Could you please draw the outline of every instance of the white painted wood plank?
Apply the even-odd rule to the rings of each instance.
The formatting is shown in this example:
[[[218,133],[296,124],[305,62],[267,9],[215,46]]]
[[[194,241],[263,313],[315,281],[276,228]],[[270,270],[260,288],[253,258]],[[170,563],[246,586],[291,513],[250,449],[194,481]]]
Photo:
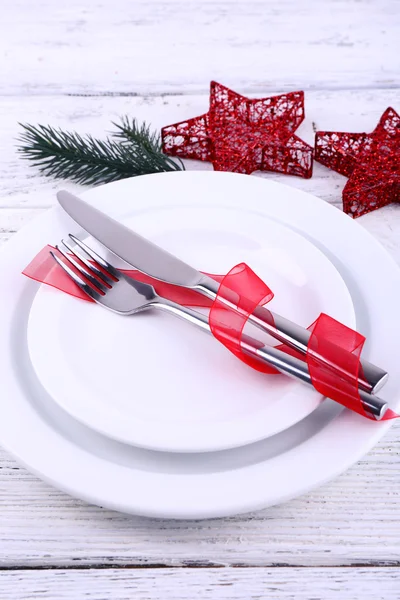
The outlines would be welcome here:
[[[207,109],[208,99],[206,95],[195,96],[131,97],[94,98],[78,97],[40,97],[22,98],[16,97],[0,98],[0,230],[3,235],[18,229],[36,214],[32,209],[24,215],[20,208],[36,209],[51,206],[55,200],[55,191],[63,187],[78,191],[82,188],[68,182],[50,180],[38,175],[38,171],[20,158],[15,151],[16,139],[20,131],[17,122],[42,123],[103,137],[112,128],[111,123],[125,113],[149,122],[158,130],[164,125],[202,113]],[[381,114],[389,104],[400,110],[398,92],[394,90],[371,90],[367,91],[311,91],[306,94],[306,120],[299,130],[300,135],[312,145],[315,129],[354,131],[369,131],[374,128]],[[347,179],[316,163],[313,176],[310,180],[268,173],[260,175],[314,194],[341,208],[341,191]],[[358,219],[358,223],[366,227],[392,254],[400,265],[400,239],[397,233],[400,227],[400,208],[395,204]],[[187,169],[209,169],[209,164],[186,161]],[[11,213],[16,208],[15,219]]]
[[[0,591],[6,600],[55,600],[76,600],[84,597],[90,600],[159,600],[195,598],[201,600],[256,600],[269,598],[283,600],[381,600],[399,600],[400,570],[396,568],[350,569],[325,568],[321,569],[273,568],[227,569],[136,569],[34,571],[5,572],[0,574]]]
[[[111,2],[104,0],[70,0],[67,4],[50,0],[2,0],[0,28],[0,94],[71,93],[116,93],[203,92],[213,78],[230,85],[244,87],[249,90],[308,88],[315,89],[378,86],[397,86],[400,63],[398,48],[400,25],[397,0],[373,2],[366,0],[281,0],[273,2],[258,0],[117,0]]]
[[[398,435],[393,431],[368,458],[334,483],[302,499],[247,517],[201,523],[178,524],[161,521],[150,521],[119,515],[80,503],[50,488],[21,469],[4,453],[0,462],[0,560],[3,565],[73,565],[77,561],[88,564],[191,564],[203,561],[220,564],[276,564],[333,565],[398,561],[400,544],[399,503]],[[200,113],[207,105],[207,96],[155,98],[4,98],[0,100],[0,183],[3,193],[0,212],[0,239],[5,239],[53,202],[54,190],[63,184],[42,179],[14,155],[12,149],[17,120],[48,122],[100,135],[108,128],[110,120],[125,112],[150,120],[156,127]],[[311,142],[314,120],[317,128],[370,130],[388,103],[396,105],[397,95],[392,91],[363,92],[310,92],[307,96],[308,121],[303,128],[303,137]],[[400,262],[399,244],[397,237],[399,212],[396,206],[379,211],[358,220],[377,236]],[[277,178],[286,183],[317,194],[334,203],[339,202],[344,179],[319,166],[313,179],[307,181],[296,178]],[[372,518],[371,506],[376,512]],[[189,168],[200,166],[192,163]]]
[[[30,565],[59,566],[81,564],[125,564],[138,565],[160,563],[171,565],[196,563],[262,565],[285,563],[293,565],[345,565],[368,563],[398,563],[400,546],[399,451],[398,433],[393,429],[384,441],[361,463],[333,483],[301,499],[246,517],[197,523],[173,523],[128,517],[83,504],[53,490],[17,466],[6,453],[0,454],[0,561],[3,566]],[[150,120],[156,127],[200,113],[207,105],[207,96],[155,98],[4,98],[0,100],[0,187],[2,195],[0,214],[0,243],[52,203],[54,191],[62,184],[41,179],[15,156],[12,146],[18,120],[48,122],[100,135],[109,127],[109,120],[125,112]],[[396,107],[397,93],[377,90],[366,92],[310,92],[307,97],[308,120],[301,132],[305,139],[312,140],[312,120],[319,129],[370,130],[388,103]],[[399,212],[397,206],[378,211],[359,220],[379,238],[400,262],[399,243],[397,239]],[[281,177],[281,181],[316,194],[333,203],[340,203],[340,192],[344,179],[319,166],[313,179],[307,181],[295,178]]]
[[[243,565],[258,566],[280,565],[303,566],[400,565],[400,423],[395,425],[369,455],[336,480],[305,496],[284,504],[258,512],[233,518],[182,522],[148,519],[123,515],[77,501],[43,483],[15,463],[7,453],[0,452],[0,567],[35,566],[128,565],[133,566],[155,565],[180,566]],[[273,482],[260,482],[260,485],[273,485]]]
[[[40,209],[42,208],[30,209],[17,208],[15,209],[0,209],[0,234],[10,236],[17,231],[24,225],[30,222],[32,219],[41,214],[47,209]]]
[[[17,123],[46,124],[83,134],[88,133],[104,138],[113,128],[112,123],[125,114],[151,124],[155,130],[160,130],[162,126],[192,117],[208,110],[208,95],[189,96],[125,97],[30,97],[0,97],[0,207],[37,207],[50,206],[54,200],[54,191],[64,183],[39,176],[39,171],[28,164],[17,152],[18,137],[22,130]],[[305,101],[306,119],[298,130],[299,135],[310,144],[314,144],[314,131],[318,129],[350,131],[371,131],[388,105],[400,110],[398,92],[394,90],[371,90],[367,91],[347,91],[307,92]],[[301,178],[267,173],[261,175],[318,195],[328,201],[341,205],[341,191],[346,179],[316,162],[313,177],[307,180]],[[188,169],[198,169],[211,168],[209,164],[196,161],[185,161]]]
[[[0,232],[0,247],[3,243],[4,245],[10,238],[12,234],[13,233],[5,232]]]

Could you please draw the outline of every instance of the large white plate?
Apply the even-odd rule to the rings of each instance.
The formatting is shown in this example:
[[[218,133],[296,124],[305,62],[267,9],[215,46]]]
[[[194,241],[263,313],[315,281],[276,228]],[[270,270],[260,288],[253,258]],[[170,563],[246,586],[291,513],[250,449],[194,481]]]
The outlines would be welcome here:
[[[184,323],[166,314],[143,314],[127,319],[43,285],[32,303],[28,326],[28,345],[31,361],[41,383],[54,400],[72,416],[95,430],[121,442],[161,451],[186,452],[203,452],[227,449],[255,442],[286,429],[304,418],[318,407],[323,398],[312,388],[283,376],[264,375],[245,366],[212,339]],[[159,188],[151,193],[164,198],[163,207],[149,208],[145,196],[138,197],[133,206],[130,190],[118,194],[117,209],[124,223],[174,254],[207,272],[225,273],[238,262],[246,261],[276,293],[269,307],[307,328],[323,311],[352,327],[355,323],[355,315],[349,292],[337,270],[322,252],[300,235],[266,217],[249,212],[246,204],[239,208],[203,205],[202,190],[193,190],[189,207],[176,206],[176,195],[165,194],[163,179],[158,178]],[[115,256],[108,259],[116,265]]]
[[[371,421],[326,401],[308,417],[287,430],[265,440],[241,448],[214,453],[186,454],[161,453],[132,447],[112,441],[78,423],[58,407],[39,384],[29,361],[26,339],[28,315],[37,287],[19,274],[29,260],[46,242],[55,243],[73,227],[73,222],[58,209],[54,209],[16,235],[0,252],[0,275],[2,283],[0,298],[0,374],[2,385],[0,400],[0,443],[30,470],[57,487],[75,496],[97,504],[129,513],[172,518],[202,518],[222,516],[262,508],[302,494],[339,474],[369,450],[390,426],[390,422]],[[246,203],[250,210],[285,223],[311,240],[334,262],[349,288],[355,308],[358,329],[369,338],[364,357],[385,367],[391,376],[382,393],[395,410],[399,402],[400,373],[397,367],[398,343],[400,336],[397,301],[400,294],[400,273],[395,263],[382,247],[356,222],[313,196],[257,177],[213,172],[188,172],[147,176],[94,189],[85,195],[86,199],[113,215],[119,194],[131,190],[132,204],[143,195],[150,208],[163,205],[168,194],[174,192],[176,205],[189,206],[193,189],[202,190],[205,204],[238,207]],[[158,187],[161,179],[165,193],[162,197],[153,193]]]

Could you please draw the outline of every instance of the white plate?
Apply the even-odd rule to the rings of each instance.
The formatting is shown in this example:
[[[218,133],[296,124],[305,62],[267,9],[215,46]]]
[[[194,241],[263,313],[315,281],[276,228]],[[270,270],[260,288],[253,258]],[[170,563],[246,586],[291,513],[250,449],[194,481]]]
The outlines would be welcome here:
[[[11,239],[0,251],[0,275],[2,286],[0,297],[0,370],[2,389],[0,397],[0,443],[31,471],[50,483],[74,496],[99,505],[129,513],[169,518],[203,518],[223,516],[263,508],[298,496],[338,475],[362,456],[384,435],[391,423],[371,421],[326,401],[309,416],[289,429],[263,441],[240,448],[214,453],[184,455],[149,451],[114,442],[78,423],[58,407],[39,384],[29,361],[26,339],[29,310],[38,287],[19,273],[46,242],[55,243],[72,228],[72,221],[63,215],[61,209],[53,209]],[[239,207],[245,202],[251,210],[288,224],[313,242],[334,262],[350,291],[355,309],[358,329],[368,337],[365,358],[385,367],[391,375],[382,393],[394,409],[398,408],[400,376],[397,363],[400,328],[397,300],[400,295],[400,272],[392,258],[360,225],[338,210],[312,196],[286,186],[253,176],[208,172],[187,172],[147,176],[96,188],[84,195],[86,199],[112,214],[120,194],[130,189],[133,203],[143,195],[150,208],[163,205],[164,197],[155,190],[174,190],[177,204],[190,205],[192,189],[203,189],[206,204]]]
[[[43,285],[32,304],[28,326],[28,349],[33,366],[42,385],[58,404],[72,416],[95,430],[121,442],[161,451],[184,452],[202,452],[222,450],[255,442],[286,429],[304,418],[319,406],[323,398],[310,387],[287,377],[261,374],[244,365],[212,338],[170,315],[155,312],[125,318]],[[175,193],[164,192],[163,207],[148,208],[147,197],[141,195],[132,206],[131,192],[118,194],[118,213],[126,225],[205,272],[225,273],[238,262],[246,261],[276,293],[269,307],[307,328],[323,311],[353,328],[355,316],[349,292],[338,272],[326,256],[302,236],[266,217],[249,212],[246,203],[239,209],[205,206],[201,189],[192,191],[190,207],[176,206]],[[106,255],[113,264],[117,264],[116,257]],[[88,239],[89,246],[95,247],[94,240]]]

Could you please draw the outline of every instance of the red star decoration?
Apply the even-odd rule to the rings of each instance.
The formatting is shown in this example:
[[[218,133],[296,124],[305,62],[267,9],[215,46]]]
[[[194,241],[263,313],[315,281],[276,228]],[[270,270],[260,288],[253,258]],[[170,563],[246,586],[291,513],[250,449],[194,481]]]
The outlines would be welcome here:
[[[210,86],[210,107],[208,113],[162,128],[163,151],[169,155],[212,162],[215,170],[236,172],[249,174],[256,170],[273,171],[309,178],[312,174],[313,149],[293,133],[304,119],[304,92],[300,91],[262,99],[249,99],[213,81]]]
[[[400,117],[390,106],[383,114],[375,130],[371,134],[361,133],[317,132],[315,143],[315,157],[317,161],[350,178],[343,189],[343,211],[355,218],[394,202],[400,202]]]

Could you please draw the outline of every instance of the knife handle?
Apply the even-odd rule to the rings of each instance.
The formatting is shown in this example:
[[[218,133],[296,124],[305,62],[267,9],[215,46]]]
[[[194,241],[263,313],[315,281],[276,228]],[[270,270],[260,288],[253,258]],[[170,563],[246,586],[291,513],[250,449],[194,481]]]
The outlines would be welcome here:
[[[247,343],[246,336],[243,336],[241,343],[244,351],[257,356],[269,365],[273,366],[280,372],[294,378],[299,379],[305,383],[313,386],[312,379],[305,362],[297,358],[293,357],[274,347],[266,346],[256,349],[256,355],[253,348],[249,348]],[[376,396],[359,388],[358,392],[364,410],[373,416],[378,420],[382,419],[388,408],[388,404],[383,400]],[[250,340],[250,347],[254,345],[251,342],[251,338],[247,338]]]
[[[277,340],[300,353],[306,356],[308,343],[311,335],[308,330],[277,314],[264,307],[257,307],[253,313],[249,316],[248,321]],[[382,369],[364,360],[361,360],[362,373],[366,379],[358,378],[358,385],[360,389],[369,393],[374,393],[380,389],[388,379],[388,373]],[[200,283],[194,288],[214,301],[219,289],[219,284],[209,277],[205,276]],[[353,376],[348,372],[329,362],[322,356],[317,354],[313,354],[313,358],[318,359],[321,363],[337,369],[340,377],[353,380]],[[231,305],[228,299],[226,305]],[[219,295],[221,301],[224,299]]]
[[[264,346],[260,347],[258,342],[249,336],[245,335],[241,337],[241,347],[246,354],[253,356],[262,362],[264,362],[273,367],[283,374],[307,384],[313,386],[312,379],[307,366],[306,362],[288,354],[277,348],[269,346]],[[156,307],[173,314],[178,317],[190,322],[210,334],[211,331],[207,316],[192,309],[175,303],[164,298],[157,297],[157,301],[152,304]],[[359,390],[360,397],[364,410],[373,416],[376,420],[380,420],[384,415],[389,405],[383,400],[363,390]],[[227,339],[229,339],[229,333],[227,333]]]

